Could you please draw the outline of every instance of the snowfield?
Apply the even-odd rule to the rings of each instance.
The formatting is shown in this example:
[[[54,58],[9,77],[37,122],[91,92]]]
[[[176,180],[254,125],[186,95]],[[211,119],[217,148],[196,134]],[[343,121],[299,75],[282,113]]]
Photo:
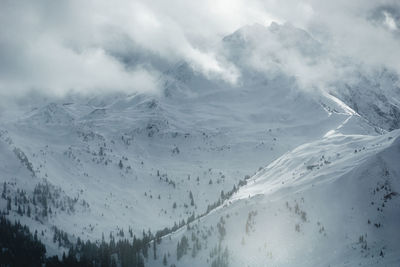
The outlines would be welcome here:
[[[396,131],[378,137],[338,134],[299,147],[281,157],[249,179],[247,184],[225,202],[223,206],[201,219],[190,224],[190,230],[186,229],[163,239],[161,243],[161,253],[168,253],[172,255],[170,261],[179,266],[206,266],[218,258],[220,253],[210,254],[210,249],[221,247],[221,256],[227,248],[227,258],[228,266],[397,266],[399,262],[399,231],[397,231],[400,221],[399,207],[400,203],[399,194],[400,187],[398,159],[400,155],[400,133]],[[177,262],[173,249],[184,234],[190,240],[187,254]],[[161,261],[152,261],[150,265],[162,266]]]
[[[94,241],[140,237],[144,231],[154,232],[177,225],[177,230],[162,237],[156,245],[155,254],[146,259],[146,266],[166,266],[185,266],[400,266],[400,143],[398,98],[398,79],[386,70],[375,74],[358,73],[351,84],[340,80],[332,82],[332,89],[304,88],[279,57],[301,55],[314,62],[324,61],[324,46],[306,32],[287,24],[279,25],[275,23],[268,27],[253,25],[242,28],[222,40],[223,56],[234,62],[242,74],[238,83],[232,84],[197,73],[185,61],[174,66],[160,76],[162,94],[116,94],[93,96],[68,95],[62,98],[39,97],[21,100],[15,108],[0,113],[0,179],[2,192],[0,207],[8,219],[26,224],[46,246],[48,255],[62,255],[77,238]],[[254,58],[256,49],[264,51],[265,58]],[[54,236],[61,231],[69,238],[60,241]],[[352,61],[340,59],[340,64],[358,65]]]

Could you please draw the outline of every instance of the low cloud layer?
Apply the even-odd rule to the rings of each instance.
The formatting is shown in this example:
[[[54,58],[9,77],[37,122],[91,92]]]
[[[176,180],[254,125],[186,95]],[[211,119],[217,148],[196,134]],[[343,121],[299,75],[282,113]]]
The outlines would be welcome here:
[[[333,3],[310,0],[297,1],[291,0],[278,1],[272,0],[221,0],[189,1],[173,0],[169,1],[119,0],[110,2],[105,0],[89,1],[53,1],[49,0],[29,1],[18,1],[4,0],[0,4],[0,95],[22,95],[33,89],[55,95],[62,95],[70,91],[82,93],[107,92],[157,92],[160,88],[158,77],[167,67],[185,60],[196,70],[213,79],[221,79],[234,85],[240,77],[240,71],[234,62],[222,58],[219,42],[224,36],[247,24],[257,23],[267,26],[273,21],[280,23],[287,22],[308,32],[325,46],[325,51],[329,56],[311,64],[304,55],[293,50],[283,50],[280,59],[284,70],[296,76],[303,86],[318,86],[343,71],[329,59],[334,57],[351,58],[366,68],[373,66],[386,67],[400,73],[400,8],[396,1],[348,1],[340,0]],[[266,57],[262,45],[253,56],[255,66],[269,69],[268,61],[256,61],[262,57]]]

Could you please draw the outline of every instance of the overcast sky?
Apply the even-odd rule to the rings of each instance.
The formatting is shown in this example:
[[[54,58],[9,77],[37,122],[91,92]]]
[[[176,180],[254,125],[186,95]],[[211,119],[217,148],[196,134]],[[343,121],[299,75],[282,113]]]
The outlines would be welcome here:
[[[0,8],[0,95],[23,95],[32,89],[60,96],[70,91],[86,93],[115,91],[134,92],[156,92],[160,86],[157,82],[160,72],[167,67],[183,60],[188,62],[196,71],[234,83],[240,75],[234,63],[221,60],[217,47],[222,37],[245,25],[256,23],[268,26],[273,20],[281,24],[287,22],[311,33],[315,38],[329,46],[332,53],[353,58],[367,66],[384,66],[400,73],[400,44],[399,40],[400,12],[398,1],[360,0],[339,0],[333,1],[307,0],[204,0],[200,1],[178,0],[115,0],[71,1],[35,0],[1,0]],[[298,62],[288,62],[288,70],[295,69],[299,71]],[[311,72],[294,73],[305,77]],[[313,80],[324,78],[317,76]]]

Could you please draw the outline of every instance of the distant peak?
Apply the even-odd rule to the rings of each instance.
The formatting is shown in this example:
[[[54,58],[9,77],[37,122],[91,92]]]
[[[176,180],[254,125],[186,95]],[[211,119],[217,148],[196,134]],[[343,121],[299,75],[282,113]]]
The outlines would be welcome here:
[[[273,23],[272,21],[269,27],[269,29],[275,31],[273,30],[277,30],[281,27],[280,26],[277,22],[273,21]]]

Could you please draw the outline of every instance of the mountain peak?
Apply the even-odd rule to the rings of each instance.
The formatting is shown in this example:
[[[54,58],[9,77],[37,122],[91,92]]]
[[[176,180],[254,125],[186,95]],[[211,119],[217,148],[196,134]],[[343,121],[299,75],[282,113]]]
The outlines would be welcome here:
[[[319,50],[321,49],[321,44],[310,35],[306,30],[296,27],[290,23],[279,24],[276,22],[272,22],[269,27],[256,23],[251,25],[247,25],[242,27],[233,33],[223,38],[223,43],[232,49],[239,48],[243,48],[257,46],[262,46],[264,51],[271,48],[267,45],[273,43],[276,45],[280,46],[284,49],[294,49],[300,51],[300,53],[307,55],[312,55],[319,54]]]

